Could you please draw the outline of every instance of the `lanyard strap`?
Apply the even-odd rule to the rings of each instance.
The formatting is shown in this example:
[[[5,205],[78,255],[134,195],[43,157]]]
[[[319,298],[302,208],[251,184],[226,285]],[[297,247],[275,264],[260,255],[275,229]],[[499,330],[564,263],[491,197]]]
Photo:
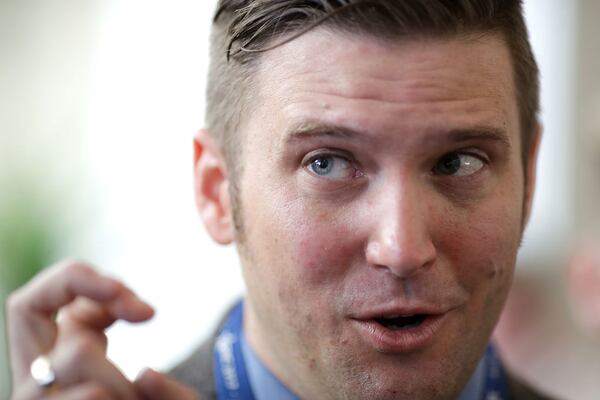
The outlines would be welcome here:
[[[213,355],[213,362],[218,400],[255,400],[254,395],[248,377],[241,347],[241,341],[243,314],[243,304],[241,300],[230,313],[216,340]],[[481,400],[508,400],[508,390],[505,372],[493,346],[489,345],[485,353],[485,385]]]
[[[242,302],[239,302],[230,313],[225,323],[216,340],[213,355],[213,363],[215,374],[215,380],[218,398],[220,400],[254,400],[254,396],[248,378],[241,348],[242,320],[243,309]]]
[[[485,388],[483,392],[482,400],[508,400],[508,388],[506,375],[501,362],[493,346],[488,344],[485,355],[486,374],[485,379]]]

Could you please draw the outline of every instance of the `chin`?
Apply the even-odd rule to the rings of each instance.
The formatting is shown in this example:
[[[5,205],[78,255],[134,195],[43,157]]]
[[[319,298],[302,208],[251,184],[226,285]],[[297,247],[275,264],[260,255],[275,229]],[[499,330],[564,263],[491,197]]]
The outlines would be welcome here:
[[[338,358],[329,364],[330,374],[322,374],[322,378],[330,382],[323,382],[325,387],[331,388],[329,399],[344,399],[352,400],[356,399],[383,400],[455,400],[468,380],[478,361],[478,357],[466,357],[469,361],[462,362],[457,360],[466,358],[462,357],[441,359],[433,355],[429,357],[423,353],[410,356],[402,356],[386,354],[371,354],[365,357],[349,356],[344,359]]]
[[[454,400],[458,397],[461,389],[456,387],[456,383],[446,379],[441,380],[433,379],[407,380],[403,378],[401,382],[397,378],[387,379],[370,375],[366,375],[362,377],[355,377],[353,383],[347,387],[337,392],[339,395],[333,398],[337,399],[352,400],[362,400],[366,399],[373,400]]]

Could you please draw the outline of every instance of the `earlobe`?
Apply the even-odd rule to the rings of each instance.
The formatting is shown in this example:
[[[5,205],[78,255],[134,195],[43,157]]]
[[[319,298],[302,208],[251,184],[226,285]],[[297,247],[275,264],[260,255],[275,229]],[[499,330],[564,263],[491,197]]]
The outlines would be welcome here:
[[[229,191],[229,183],[226,163],[219,146],[207,130],[202,130],[194,136],[194,164],[195,198],[197,208],[209,234],[215,241],[221,244],[228,244],[233,242],[234,236],[234,229]]]
[[[527,165],[525,166],[526,170],[526,179],[524,211],[523,228],[526,226],[530,218],[533,200],[536,184],[537,166],[539,150],[543,129],[542,125],[538,122],[537,122],[533,131],[530,144],[528,151]]]

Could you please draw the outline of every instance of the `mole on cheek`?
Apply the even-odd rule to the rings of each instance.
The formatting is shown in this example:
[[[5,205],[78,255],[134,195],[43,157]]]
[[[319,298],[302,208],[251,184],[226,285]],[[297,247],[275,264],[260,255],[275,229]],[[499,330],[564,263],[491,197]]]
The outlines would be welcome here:
[[[487,278],[491,280],[497,279],[501,279],[503,277],[504,273],[505,272],[503,268],[496,266],[492,265],[489,270],[487,274]]]
[[[323,221],[328,219],[331,218],[331,213],[323,211],[317,213],[317,221]]]

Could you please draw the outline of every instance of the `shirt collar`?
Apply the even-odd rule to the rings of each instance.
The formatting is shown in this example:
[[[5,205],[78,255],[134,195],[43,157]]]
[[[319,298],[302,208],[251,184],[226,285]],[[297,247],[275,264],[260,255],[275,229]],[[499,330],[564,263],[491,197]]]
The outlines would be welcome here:
[[[241,345],[242,353],[245,364],[249,382],[256,400],[270,400],[274,399],[283,400],[298,400],[298,397],[293,394],[289,389],[270,372],[258,357],[247,341],[245,336],[242,332],[241,337]]]

